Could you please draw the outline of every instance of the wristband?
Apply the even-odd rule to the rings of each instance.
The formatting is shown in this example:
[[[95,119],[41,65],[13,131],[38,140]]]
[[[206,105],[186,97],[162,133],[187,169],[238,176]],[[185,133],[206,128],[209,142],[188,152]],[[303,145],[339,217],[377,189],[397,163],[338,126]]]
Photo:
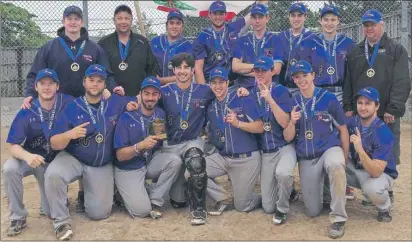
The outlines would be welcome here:
[[[136,152],[137,156],[140,152],[138,149],[138,143],[136,143],[133,147],[135,152]]]

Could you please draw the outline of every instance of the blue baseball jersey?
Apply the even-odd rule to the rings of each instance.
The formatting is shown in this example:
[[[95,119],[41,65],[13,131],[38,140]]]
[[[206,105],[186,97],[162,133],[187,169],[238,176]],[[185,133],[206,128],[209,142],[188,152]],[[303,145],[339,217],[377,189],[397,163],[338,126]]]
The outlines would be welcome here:
[[[387,125],[380,119],[376,117],[369,127],[362,126],[361,121],[359,115],[354,116],[356,117],[352,117],[348,123],[348,127],[349,135],[356,134],[356,127],[358,128],[361,134],[363,148],[368,155],[371,159],[375,159],[382,160],[387,162],[384,172],[390,176],[394,179],[398,178],[398,173],[396,167],[396,161],[393,152],[392,153],[394,142],[395,142],[394,137],[391,131]],[[352,160],[356,159],[358,158],[353,145],[351,142],[350,147],[350,152]]]
[[[131,146],[144,140],[149,136],[149,124],[156,119],[166,120],[165,112],[157,106],[151,116],[147,116],[142,113],[140,109],[136,111],[130,112],[126,112],[121,115],[115,129],[114,140],[114,149],[118,149]],[[132,170],[139,169],[146,164],[146,158],[149,162],[151,157],[160,147],[162,142],[160,141],[150,150],[141,151],[139,155],[135,156],[131,159],[126,161],[119,161],[115,159],[114,165],[120,169],[125,170]]]
[[[276,47],[281,53],[280,55],[282,58],[283,63],[281,71],[279,75],[279,83],[289,88],[298,88],[294,82],[291,78],[292,67],[299,59],[299,53],[301,50],[301,43],[304,41],[308,41],[315,34],[308,29],[304,28],[300,35],[295,36],[291,33],[291,29],[286,30],[278,34],[277,43]]]
[[[211,140],[222,156],[230,156],[236,154],[241,154],[251,152],[258,150],[258,143],[255,134],[247,132],[235,127],[231,124],[222,121],[228,112],[226,106],[237,113],[238,120],[245,122],[252,122],[260,119],[260,116],[256,101],[251,97],[238,97],[236,91],[228,93],[228,95],[224,101],[220,102],[216,99],[207,106],[207,119],[210,123],[210,128],[212,136]]]
[[[241,18],[233,22],[225,24],[224,30],[218,31],[214,31],[212,27],[207,28],[200,32],[193,44],[193,55],[196,60],[204,59],[204,66],[203,70],[206,81],[209,82],[209,75],[212,69],[219,67],[223,67],[231,70],[232,49],[236,48],[235,47],[237,38],[239,37],[239,33],[246,23],[244,18]],[[222,59],[218,61],[218,53],[222,54]]]
[[[282,62],[282,57],[276,44],[277,42],[276,37],[277,36],[269,32],[266,32],[263,38],[259,40],[254,40],[254,33],[250,33],[246,35],[239,38],[236,44],[236,48],[232,49],[233,58],[241,59],[243,63],[253,64],[259,56],[268,56],[273,58],[275,63],[278,62]],[[254,77],[239,75],[238,84],[242,87],[249,88],[255,86],[255,79]]]
[[[27,151],[31,153],[40,155],[45,158],[46,163],[50,163],[58,153],[58,151],[53,151],[50,146],[50,137],[51,129],[55,126],[56,118],[74,98],[68,95],[57,93],[55,98],[55,102],[51,110],[46,110],[41,107],[38,98],[35,98],[31,103],[31,109],[21,109],[17,114],[13,121],[9,131],[8,137],[6,142],[12,144],[20,144]],[[40,116],[39,107],[42,111]],[[43,118],[43,123],[41,120],[41,115]]]
[[[328,149],[335,146],[341,146],[341,140],[340,142],[338,127],[346,124],[346,118],[343,110],[334,94],[328,92],[324,89],[319,88],[315,88],[314,97],[316,97],[313,113],[311,112],[312,108],[313,98],[306,99],[299,92],[294,95],[294,106],[298,105],[297,111],[305,109],[308,117],[306,120],[304,112],[300,113],[303,114],[296,124],[296,153],[298,158],[305,159],[309,159],[318,158]],[[304,104],[304,109],[302,106],[302,99]]]
[[[300,59],[308,61],[312,66],[312,68],[316,74],[314,82],[316,86],[320,87],[335,86],[343,87],[343,83],[345,76],[345,72],[347,56],[352,49],[356,44],[352,39],[344,35],[338,33],[336,36],[336,40],[329,41],[325,40],[322,34],[317,34],[307,40],[302,42],[303,49],[300,53]],[[326,52],[325,49],[324,42],[326,46]],[[335,53],[333,50],[336,48]]]
[[[113,138],[115,126],[120,116],[125,110],[126,105],[129,100],[135,99],[135,97],[122,97],[114,94],[107,100],[102,99],[99,106],[95,107],[89,104],[90,109],[96,121],[95,125],[90,115],[84,97],[78,97],[73,102],[69,103],[65,109],[57,118],[55,127],[52,130],[52,136],[66,132],[83,123],[90,122],[90,124],[86,126],[86,137],[70,141],[65,150],[81,162],[89,166],[98,167],[103,166],[113,161]],[[99,133],[103,136],[104,140],[100,143],[96,142],[96,137]]]
[[[168,144],[175,144],[194,139],[198,137],[205,123],[205,111],[208,104],[214,99],[214,95],[209,86],[198,84],[193,82],[190,87],[185,90],[180,89],[175,83],[162,87],[161,92],[162,96],[160,104],[163,108],[167,116]],[[181,125],[183,121],[187,121],[187,129],[182,129]],[[187,117],[185,118],[182,112],[186,112],[187,109]]]
[[[151,40],[151,47],[159,67],[159,77],[165,77],[174,76],[173,70],[169,66],[171,61],[174,56],[180,53],[188,53],[192,54],[192,45],[187,39],[183,37],[170,44],[169,43],[165,34],[160,36],[156,37]]]
[[[269,123],[271,127],[269,131],[265,130],[264,134],[259,134],[258,139],[259,144],[259,148],[264,151],[268,151],[275,152],[289,143],[285,141],[283,134],[283,127],[279,124],[274,116],[271,108],[269,104],[267,104],[264,98],[260,98],[260,91],[258,87],[255,87],[251,92],[257,103],[259,108],[260,114],[265,126]],[[287,88],[280,84],[272,83],[271,94],[272,97],[280,108],[285,112],[290,113],[293,108],[293,99],[290,93]]]

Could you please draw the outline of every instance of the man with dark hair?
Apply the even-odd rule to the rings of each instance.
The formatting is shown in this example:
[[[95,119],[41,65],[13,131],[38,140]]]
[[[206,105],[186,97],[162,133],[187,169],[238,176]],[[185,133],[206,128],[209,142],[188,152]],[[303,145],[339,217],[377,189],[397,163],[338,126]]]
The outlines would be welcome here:
[[[124,88],[127,96],[136,96],[140,90],[140,86],[144,78],[148,76],[156,76],[158,71],[157,65],[149,43],[146,38],[141,35],[131,31],[133,17],[131,9],[126,5],[120,5],[115,10],[113,20],[116,28],[115,32],[103,38],[98,42],[106,52],[110,63],[110,67],[114,73],[116,82]]]
[[[164,86],[166,83],[176,82],[176,78],[173,72],[173,67],[171,61],[173,57],[177,54],[185,52],[190,54],[192,51],[192,44],[182,35],[184,26],[183,18],[183,14],[177,9],[170,11],[167,17],[166,28],[167,34],[161,35],[156,37],[151,40],[151,47],[158,64],[159,68],[159,73],[158,78]]]

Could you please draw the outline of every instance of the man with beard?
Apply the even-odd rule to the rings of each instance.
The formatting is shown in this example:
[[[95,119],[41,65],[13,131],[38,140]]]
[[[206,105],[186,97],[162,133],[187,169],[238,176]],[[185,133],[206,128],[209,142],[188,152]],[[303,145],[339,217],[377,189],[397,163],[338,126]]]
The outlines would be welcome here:
[[[315,75],[309,63],[301,60],[297,62],[292,71],[292,77],[300,91],[294,97],[294,107],[291,112],[291,117],[289,122],[283,132],[284,137],[286,141],[290,142],[295,139],[295,147],[299,165],[299,172],[304,203],[306,210],[308,216],[313,217],[318,216],[322,210],[323,183],[327,174],[330,184],[331,199],[330,208],[331,209],[330,216],[331,225],[328,231],[328,237],[335,239],[344,236],[344,227],[347,216],[345,208],[345,188],[346,182],[345,167],[345,163],[348,159],[349,139],[348,131],[345,122],[345,115],[342,108],[334,95],[321,88],[315,87],[314,83]]]
[[[23,109],[18,112],[10,128],[7,143],[11,144],[10,151],[12,157],[5,162],[3,168],[4,190],[7,196],[10,215],[11,224],[7,231],[7,236],[14,236],[20,234],[23,229],[27,226],[26,219],[28,214],[23,203],[23,187],[22,178],[30,175],[34,175],[39,185],[41,201],[41,207],[44,214],[50,216],[49,204],[46,197],[44,186],[44,174],[48,165],[58,153],[50,149],[50,133],[55,123],[55,118],[64,109],[67,104],[73,100],[72,96],[57,93],[59,86],[59,80],[54,70],[50,69],[44,69],[38,72],[35,81],[35,89],[39,97],[32,100],[30,109]]]
[[[352,118],[348,126],[350,134],[351,150],[351,158],[347,165],[347,176],[348,184],[361,189],[365,196],[377,207],[378,211],[377,221],[382,222],[389,222],[393,219],[390,214],[390,210],[392,206],[388,191],[393,187],[394,180],[398,177],[395,158],[392,151],[395,140],[392,133],[389,128],[377,115],[380,103],[379,94],[376,89],[369,87],[365,87],[358,92],[355,96],[358,115]]]
[[[233,59],[232,64],[233,72],[239,74],[239,77],[237,81],[237,86],[247,88],[251,88],[255,86],[255,79],[252,71],[254,67],[254,63],[260,56],[269,56],[275,60],[275,62],[272,75],[278,75],[282,65],[281,57],[278,53],[278,48],[276,45],[276,35],[273,34],[267,31],[266,25],[269,20],[269,15],[268,8],[262,4],[255,4],[251,10],[251,20],[254,32],[246,35],[238,39],[236,46],[233,50]]]
[[[175,154],[161,152],[162,139],[159,134],[149,134],[151,127],[159,122],[165,125],[166,117],[164,111],[156,106],[161,97],[160,90],[161,86],[159,80],[154,77],[147,77],[142,84],[140,93],[141,103],[138,110],[122,114],[116,127],[114,138],[114,147],[116,150],[117,159],[114,164],[115,168],[114,177],[116,186],[123,199],[126,208],[132,217],[146,217],[149,215],[154,219],[159,219],[162,215],[161,211],[164,203],[164,196],[169,193],[172,183],[178,178],[182,163],[180,157]],[[145,185],[145,179],[152,179],[155,183],[147,191]]]
[[[173,57],[177,54],[186,52],[187,53],[192,53],[192,44],[182,35],[184,26],[183,18],[183,14],[177,9],[170,11],[167,17],[166,28],[167,34],[161,35],[156,37],[151,40],[151,47],[158,64],[159,68],[159,73],[158,78],[161,82],[163,86],[164,85],[172,82],[176,82],[176,78],[173,72],[173,67],[171,61]]]
[[[256,98],[259,106],[259,111],[262,117],[264,124],[264,133],[258,136],[259,145],[262,155],[261,183],[262,201],[262,205],[265,212],[269,214],[273,214],[273,220],[276,225],[283,224],[287,219],[287,214],[290,208],[289,204],[290,192],[292,190],[293,178],[293,172],[296,165],[296,154],[294,145],[285,141],[282,133],[284,129],[289,121],[289,114],[292,110],[293,100],[287,88],[282,85],[272,82],[272,75],[274,62],[272,58],[264,56],[257,59],[254,65],[253,72],[255,76],[257,84],[255,88],[251,91],[253,97]]]
[[[242,28],[249,28],[251,23],[250,14],[231,23],[225,23],[226,13],[226,4],[222,1],[215,1],[210,5],[209,12],[209,18],[212,24],[212,26],[203,30],[196,38],[193,44],[193,54],[196,61],[195,68],[196,83],[205,84],[209,78],[209,74],[211,70],[217,67],[222,67],[231,69],[231,63],[232,59],[231,55],[236,41]],[[267,1],[258,1],[258,3],[267,3]],[[231,77],[232,80],[235,77]]]
[[[278,34],[279,45],[276,47],[281,49],[282,55],[281,53],[283,63],[282,68],[279,75],[279,83],[288,88],[292,95],[299,91],[296,85],[291,78],[291,72],[293,65],[295,65],[298,60],[302,42],[313,36],[313,32],[303,26],[307,18],[307,10],[304,4],[300,2],[296,2],[298,3],[293,3],[289,9],[289,21],[291,28],[282,32]]]
[[[62,240],[68,240],[72,238],[73,234],[69,212],[66,204],[68,184],[82,177],[83,179],[85,211],[90,219],[97,220],[105,219],[110,215],[113,201],[114,185],[112,159],[113,136],[115,125],[119,117],[125,110],[126,98],[115,95],[106,100],[101,98],[106,85],[107,73],[102,65],[91,65],[86,71],[83,83],[86,92],[85,96],[79,97],[67,105],[67,106],[57,118],[55,127],[52,129],[50,141],[53,150],[62,150],[48,167],[45,176],[45,190],[49,203],[51,216],[57,239]]]
[[[207,106],[207,111],[206,115],[207,119],[210,123],[211,133],[211,141],[217,147],[218,152],[206,157],[206,172],[208,177],[207,186],[207,194],[216,203],[214,209],[208,212],[211,215],[220,215],[225,211],[232,209],[232,201],[231,197],[221,186],[217,185],[213,179],[227,174],[229,175],[233,191],[234,205],[235,209],[242,212],[247,212],[261,206],[262,197],[254,192],[254,188],[261,170],[261,158],[255,134],[263,133],[263,124],[255,101],[250,97],[238,97],[236,92],[230,92],[228,86],[228,72],[223,68],[217,68],[211,71],[210,78],[210,86],[215,96],[215,100]]]
[[[136,96],[140,88],[140,86],[144,78],[148,76],[155,76],[158,71],[156,61],[154,57],[149,43],[146,38],[139,34],[131,32],[133,18],[132,11],[127,5],[120,5],[115,10],[113,20],[116,28],[115,32],[103,38],[98,42],[106,52],[109,59],[111,70],[113,71],[117,84],[123,87],[127,96]]]

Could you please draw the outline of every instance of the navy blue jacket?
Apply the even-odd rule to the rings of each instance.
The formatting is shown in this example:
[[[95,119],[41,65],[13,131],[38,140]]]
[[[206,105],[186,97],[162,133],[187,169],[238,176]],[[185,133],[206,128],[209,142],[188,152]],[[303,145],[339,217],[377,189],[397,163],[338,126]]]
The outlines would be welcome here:
[[[66,36],[64,26],[57,31],[58,36],[64,39],[64,40],[72,50],[75,57],[83,41],[86,40],[85,46],[82,55],[75,60],[79,64],[80,68],[77,72],[72,71],[70,67],[73,61],[57,38],[52,39],[40,48],[26,77],[26,85],[25,96],[38,97],[34,87],[34,81],[38,71],[47,68],[54,69],[56,72],[60,81],[60,92],[75,97],[83,96],[85,92],[83,85],[83,79],[86,69],[93,64],[99,64],[105,66],[106,70],[110,70],[107,57],[102,48],[96,43],[89,39],[88,33],[86,29],[82,27],[80,38],[74,42]],[[116,86],[113,75],[110,71],[108,71],[107,88],[110,92]]]

